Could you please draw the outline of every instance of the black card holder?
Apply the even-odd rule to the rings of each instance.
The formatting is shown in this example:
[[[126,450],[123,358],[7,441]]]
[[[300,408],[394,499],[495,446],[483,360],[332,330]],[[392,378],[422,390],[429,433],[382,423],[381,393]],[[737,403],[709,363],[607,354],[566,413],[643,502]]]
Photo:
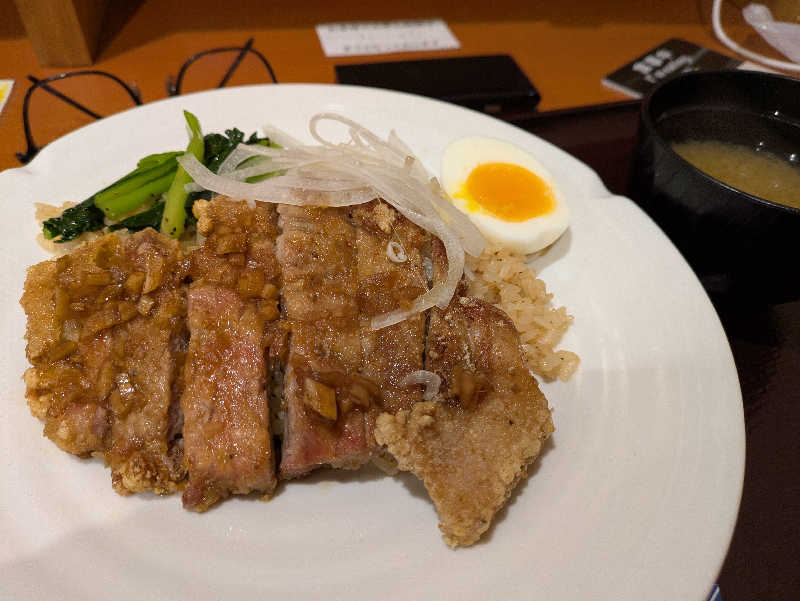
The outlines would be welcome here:
[[[412,93],[449,102],[498,116],[535,110],[541,95],[510,55],[487,55],[479,56],[343,65],[334,66],[338,83],[382,88]]]

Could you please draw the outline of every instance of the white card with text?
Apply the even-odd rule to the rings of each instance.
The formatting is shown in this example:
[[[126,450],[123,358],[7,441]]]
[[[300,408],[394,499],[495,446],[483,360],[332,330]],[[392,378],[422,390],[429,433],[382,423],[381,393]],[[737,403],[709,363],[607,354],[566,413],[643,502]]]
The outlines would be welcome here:
[[[427,20],[401,20],[381,22],[347,22],[319,24],[316,29],[324,54],[329,57],[386,54],[413,51],[428,51],[460,48],[460,43],[442,19],[429,19]]]

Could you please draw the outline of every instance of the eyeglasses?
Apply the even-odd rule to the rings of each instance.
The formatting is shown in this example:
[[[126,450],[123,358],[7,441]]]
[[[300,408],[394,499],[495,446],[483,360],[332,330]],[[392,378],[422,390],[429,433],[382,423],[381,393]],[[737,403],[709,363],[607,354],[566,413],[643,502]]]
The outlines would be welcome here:
[[[175,96],[183,93],[184,80],[190,68],[194,67],[191,72],[197,76],[204,76],[207,82],[210,75],[219,71],[212,68],[210,63],[215,59],[217,55],[236,52],[236,56],[215,88],[222,88],[227,84],[235,72],[242,64],[248,53],[252,54],[267,71],[273,83],[278,83],[276,76],[268,60],[258,51],[252,48],[254,40],[250,38],[242,47],[224,47],[207,50],[191,56],[184,62],[179,71],[177,77],[168,76],[166,82],[166,91],[169,96]],[[212,86],[203,84],[199,89],[206,89]],[[200,68],[201,62],[204,68]]]
[[[31,85],[26,92],[23,102],[22,115],[23,127],[27,147],[25,151],[16,153],[17,160],[26,165],[42,148],[33,139],[32,115],[45,117],[36,119],[37,123],[49,130],[45,132],[51,140],[66,132],[53,132],[60,122],[75,122],[74,108],[78,110],[84,120],[96,120],[105,117],[89,107],[99,88],[104,85],[103,97],[106,104],[111,104],[109,115],[124,109],[143,104],[140,91],[135,83],[127,83],[115,74],[99,70],[83,70],[53,75],[42,80],[28,74]],[[265,71],[272,83],[277,83],[277,78],[268,60],[258,51],[252,47],[254,41],[251,37],[244,45],[209,49],[193,55],[183,63],[176,77],[168,76],[166,82],[166,91],[169,96],[176,96],[187,92],[226,86],[232,79],[237,69],[247,83],[262,83]],[[62,116],[62,109],[69,111],[73,114]],[[229,55],[235,53],[233,61],[228,63]],[[222,70],[225,74],[214,84],[218,77]],[[43,90],[46,94],[35,94],[37,90]],[[246,61],[247,56],[252,56],[254,60]],[[51,99],[57,99],[62,102],[54,103]]]
[[[35,142],[33,136],[30,117],[31,100],[35,91],[41,89],[94,119],[99,119],[103,117],[87,107],[78,100],[50,85],[55,82],[63,81],[71,78],[86,77],[97,77],[106,78],[124,90],[135,105],[142,105],[140,92],[135,84],[129,85],[115,75],[104,71],[94,70],[84,70],[74,72],[58,74],[44,79],[39,79],[28,74],[28,80],[32,82],[24,97],[22,113],[23,126],[27,147],[25,151],[16,153],[17,159],[23,164],[27,164],[41,149]]]

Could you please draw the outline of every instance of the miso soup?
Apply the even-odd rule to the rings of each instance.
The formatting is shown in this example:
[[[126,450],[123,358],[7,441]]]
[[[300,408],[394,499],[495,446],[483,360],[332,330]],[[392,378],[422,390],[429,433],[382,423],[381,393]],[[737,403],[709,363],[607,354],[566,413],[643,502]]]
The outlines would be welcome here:
[[[788,160],[767,151],[757,151],[746,146],[710,140],[708,141],[690,141],[671,144],[673,150],[691,164],[712,177],[739,190],[764,199],[800,209],[800,168]]]

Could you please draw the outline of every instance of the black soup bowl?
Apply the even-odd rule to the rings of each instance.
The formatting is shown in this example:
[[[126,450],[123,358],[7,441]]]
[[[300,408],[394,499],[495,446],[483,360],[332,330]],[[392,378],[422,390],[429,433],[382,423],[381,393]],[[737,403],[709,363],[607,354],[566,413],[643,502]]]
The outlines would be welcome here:
[[[708,175],[679,156],[671,147],[672,143],[710,140],[742,145],[758,151],[765,150],[800,167],[800,80],[757,72],[737,71],[690,72],[669,80],[658,87],[643,102],[631,184],[631,195],[649,214],[671,239],[690,264],[711,296],[749,302],[779,302],[800,299],[800,209],[768,201],[741,191]]]

